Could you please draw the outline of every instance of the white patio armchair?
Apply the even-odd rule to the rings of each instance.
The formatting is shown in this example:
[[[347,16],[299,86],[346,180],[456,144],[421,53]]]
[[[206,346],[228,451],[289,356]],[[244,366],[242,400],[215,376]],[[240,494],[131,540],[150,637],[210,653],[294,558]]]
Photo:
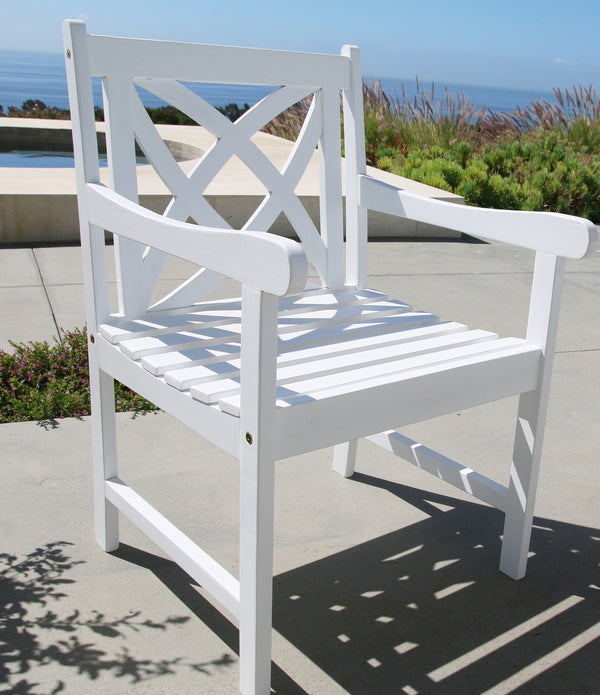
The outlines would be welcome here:
[[[364,437],[506,513],[499,569],[517,580],[525,574],[556,333],[564,258],[583,258],[596,236],[595,226],[582,219],[555,214],[483,210],[436,201],[387,185],[367,175],[363,129],[362,79],[358,48],[347,46],[336,56],[87,35],[83,22],[66,20],[64,38],[75,151],[91,379],[96,538],[107,552],[119,545],[118,515],[121,511],[236,617],[240,628],[240,690],[246,695],[264,695],[270,691],[274,472],[276,460],[332,446],[334,470],[345,476],[353,475],[357,440]],[[370,209],[537,251],[526,337],[505,337],[435,317],[367,287],[367,213]],[[238,580],[117,477],[113,383],[116,378],[240,461],[240,548]],[[395,432],[401,426],[518,394],[520,398],[510,479],[502,485]],[[136,88],[143,88],[180,109],[217,137],[188,176],[174,160],[145,111]],[[241,229],[233,229],[203,196],[208,185],[228,160],[236,154],[266,187],[265,198]],[[290,157],[280,172],[251,137],[288,107],[306,97],[313,100]],[[271,85],[275,90],[232,124],[184,82]],[[139,206],[136,173],[136,143],[174,196],[162,215]],[[107,134],[110,186],[100,184],[91,77],[102,78]],[[316,226],[294,191],[317,147],[319,165],[320,223]],[[155,285],[168,254],[196,263],[199,271],[175,290],[156,300]],[[118,312],[110,313],[105,253],[105,231],[114,234],[119,302]],[[202,298],[225,276],[241,283],[241,296],[212,302]],[[268,232],[281,212],[290,220],[299,242]],[[319,276],[318,284],[307,283],[308,258]],[[340,103],[343,107],[344,159],[340,155]]]

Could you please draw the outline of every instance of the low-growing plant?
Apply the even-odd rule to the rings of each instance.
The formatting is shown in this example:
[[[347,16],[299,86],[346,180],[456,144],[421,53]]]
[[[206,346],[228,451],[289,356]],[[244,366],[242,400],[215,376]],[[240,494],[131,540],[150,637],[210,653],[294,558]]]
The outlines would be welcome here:
[[[45,341],[32,341],[25,343],[11,343],[15,352],[0,351],[0,423],[34,420],[50,420],[68,417],[80,417],[90,414],[89,372],[87,350],[87,333],[86,328],[63,332],[53,345]],[[155,410],[156,406],[118,382],[115,382],[115,405],[118,412]]]
[[[591,155],[573,150],[566,133],[552,131],[533,134],[518,141],[506,140],[475,150],[466,143],[457,143],[445,149],[412,146],[404,156],[382,158],[383,169],[463,196],[467,204],[483,207],[561,212],[583,216],[600,222],[600,153]]]

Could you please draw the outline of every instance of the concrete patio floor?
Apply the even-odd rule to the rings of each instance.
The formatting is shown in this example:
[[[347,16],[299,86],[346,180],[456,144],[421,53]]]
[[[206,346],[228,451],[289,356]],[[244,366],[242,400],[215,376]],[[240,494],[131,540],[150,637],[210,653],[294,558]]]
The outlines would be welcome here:
[[[503,515],[363,442],[359,446],[358,473],[347,481],[330,472],[331,450],[281,461],[277,467],[274,602],[273,690],[279,695],[501,695],[582,695],[599,693],[598,647],[600,640],[600,482],[598,472],[600,453],[600,251],[567,267],[543,464],[527,578],[515,583],[497,571]],[[58,693],[230,694],[238,692],[237,629],[234,619],[207,600],[200,588],[125,520],[122,524],[122,545],[116,553],[104,554],[94,542],[92,526],[89,418],[0,425],[1,470],[0,505],[0,692],[39,695]],[[445,317],[515,336],[524,333],[532,255],[493,243],[386,241],[369,243],[371,286]],[[118,415],[122,477],[234,573],[237,568],[237,465],[164,414]],[[0,248],[0,349],[11,349],[8,340],[50,339],[58,330],[84,325],[79,247]],[[409,435],[504,482],[508,470],[516,401],[510,400],[406,428]],[[184,267],[176,262],[166,270],[165,284],[183,276]]]

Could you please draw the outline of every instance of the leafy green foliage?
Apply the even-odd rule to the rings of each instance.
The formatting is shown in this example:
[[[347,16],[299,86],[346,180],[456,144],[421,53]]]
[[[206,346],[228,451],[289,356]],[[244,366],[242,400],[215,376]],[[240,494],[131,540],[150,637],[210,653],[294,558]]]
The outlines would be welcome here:
[[[167,105],[159,107],[145,107],[153,123],[158,124],[193,125],[198,125],[195,121],[186,114],[171,105]],[[235,103],[229,103],[224,106],[215,108],[232,121],[236,120],[250,108],[247,103],[241,108]]]
[[[20,109],[14,106],[9,106],[7,115],[11,117],[57,119],[65,120],[71,118],[69,109],[47,106],[43,101],[36,99],[29,99],[23,102]],[[160,124],[196,125],[195,121],[172,105],[167,105],[159,107],[145,107],[153,123]],[[231,121],[235,121],[251,107],[246,103],[241,107],[236,103],[230,103],[216,108]],[[96,121],[104,121],[104,110],[100,107],[95,105],[94,110]],[[0,115],[4,115],[3,109],[0,105]]]
[[[51,345],[47,342],[11,343],[14,348],[14,353],[0,352],[0,423],[30,420],[48,420],[67,417],[78,417],[90,414],[89,373],[87,355],[87,331],[76,329],[62,334],[61,338]],[[155,410],[156,406],[121,384],[115,381],[115,403],[117,411]]]
[[[36,99],[28,99],[23,102],[21,108],[14,106],[9,106],[7,115],[10,117],[35,118],[42,118],[56,120],[65,120],[70,118],[69,110],[56,107],[47,106],[42,100]],[[4,115],[2,107],[0,107],[0,115]]]
[[[412,146],[403,154],[383,156],[376,164],[389,171],[463,196],[468,205],[497,208],[551,211],[582,216],[600,223],[600,152],[589,154],[586,146],[575,145],[568,130],[538,131],[524,135],[517,141],[506,139],[477,148],[471,143],[463,141],[455,143],[444,149],[437,147]]]
[[[542,100],[510,113],[476,112],[474,106],[463,93],[452,95],[445,89],[441,98],[436,97],[434,85],[423,91],[417,82],[415,96],[409,97],[404,88],[387,95],[378,80],[363,84],[366,151],[367,162],[376,167],[463,196],[469,205],[498,208],[551,211],[579,215],[600,224],[600,103],[593,88],[576,87],[571,91],[554,90],[557,102],[552,104]],[[297,137],[310,103],[306,99],[278,117],[269,132],[292,139]]]
[[[434,101],[434,87],[428,92],[420,91],[417,82],[417,95],[409,100],[403,88],[401,95],[386,95],[377,81],[364,86],[366,149],[367,161],[375,166],[411,179],[462,195],[468,205],[498,208],[551,211],[583,216],[600,223],[600,100],[596,100],[593,88],[574,88],[573,92],[554,90],[558,103],[537,102],[508,114],[496,114],[485,111],[475,115],[473,106],[461,94],[453,97],[446,92],[443,99]]]

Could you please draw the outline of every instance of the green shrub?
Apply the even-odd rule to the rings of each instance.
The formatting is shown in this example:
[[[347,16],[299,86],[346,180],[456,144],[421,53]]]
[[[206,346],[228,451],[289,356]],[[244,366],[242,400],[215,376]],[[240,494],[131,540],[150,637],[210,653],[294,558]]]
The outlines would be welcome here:
[[[158,107],[146,107],[146,110],[154,124],[192,125],[197,125],[196,121],[172,105],[167,105]],[[229,103],[224,106],[215,108],[232,121],[236,120],[250,108],[247,103],[241,108],[235,103]]]
[[[63,333],[53,346],[46,342],[11,343],[15,350],[11,354],[0,350],[0,423],[30,420],[49,420],[67,417],[78,417],[90,414],[89,374],[87,356],[87,331],[78,329]],[[157,409],[154,405],[118,382],[115,382],[115,403],[117,411],[152,410]]]
[[[567,131],[548,131],[522,134],[519,141],[508,140],[504,137],[478,148],[465,141],[454,143],[444,149],[440,147],[413,146],[405,153],[388,153],[376,162],[377,166],[405,177],[461,195],[469,205],[496,208],[550,211],[579,215],[600,223],[600,152],[591,154],[574,146]]]

